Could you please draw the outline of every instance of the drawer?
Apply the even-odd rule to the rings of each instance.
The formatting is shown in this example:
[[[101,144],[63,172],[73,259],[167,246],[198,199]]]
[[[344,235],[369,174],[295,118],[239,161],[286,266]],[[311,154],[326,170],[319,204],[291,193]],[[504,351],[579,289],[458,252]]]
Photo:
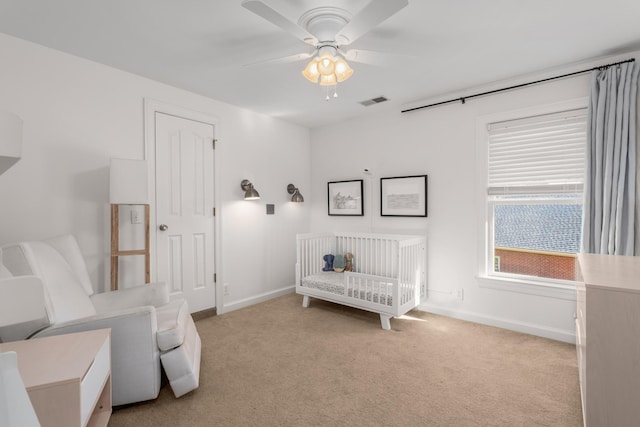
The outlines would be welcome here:
[[[106,340],[97,353],[91,365],[84,376],[81,383],[81,415],[82,425],[86,425],[88,419],[91,414],[98,399],[110,374],[111,355],[110,344],[110,340]]]

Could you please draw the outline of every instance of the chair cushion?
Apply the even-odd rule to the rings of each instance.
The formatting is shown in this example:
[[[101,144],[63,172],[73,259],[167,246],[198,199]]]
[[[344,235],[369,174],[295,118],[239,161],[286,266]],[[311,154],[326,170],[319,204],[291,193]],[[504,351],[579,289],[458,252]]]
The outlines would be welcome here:
[[[161,351],[166,351],[179,346],[183,343],[186,331],[187,325],[190,319],[190,314],[186,301],[180,299],[171,302],[165,305],[156,308],[157,324],[157,340],[158,346]]]
[[[81,284],[87,295],[90,296],[94,294],[94,290],[87,270],[85,261],[76,239],[73,235],[68,234],[52,238],[44,241],[54,247],[63,257],[67,262],[74,273],[77,279]]]
[[[33,275],[34,273],[27,260],[27,258],[22,245],[17,243],[2,246],[2,265],[7,269],[11,276],[16,276]]]
[[[161,354],[161,359],[167,378],[174,393],[175,397],[179,397],[199,387],[199,380],[201,349],[201,341],[192,318],[188,318],[185,338],[183,344],[179,347]]]
[[[28,262],[34,274],[40,278],[44,284],[46,292],[45,303],[51,324],[55,324],[95,315],[96,311],[84,289],[71,267],[55,248],[44,242],[35,241],[21,244]]]

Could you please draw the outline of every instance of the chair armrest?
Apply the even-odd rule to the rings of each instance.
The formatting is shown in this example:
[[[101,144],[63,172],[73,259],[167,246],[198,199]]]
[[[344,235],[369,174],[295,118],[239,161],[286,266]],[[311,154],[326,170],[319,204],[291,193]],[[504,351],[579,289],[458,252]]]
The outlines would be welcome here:
[[[141,306],[136,308],[105,313],[57,324],[37,333],[33,338],[37,338],[91,330],[111,328],[112,385],[112,397],[114,406],[156,398],[159,392],[161,380],[160,352],[157,343],[157,320],[155,307],[150,306]]]
[[[37,276],[18,276],[14,277],[0,279],[0,327],[23,322],[39,319],[47,316],[45,305],[44,287],[42,282]]]
[[[133,308],[113,311],[108,313],[101,313],[91,316],[59,323],[51,326],[39,332],[32,337],[35,338],[100,329],[112,328],[112,336],[120,334],[129,334],[136,335],[140,338],[145,335],[153,336],[153,341],[156,341],[155,337],[157,330],[157,320],[155,307],[149,306],[140,306]]]
[[[114,291],[96,294],[92,295],[90,298],[95,308],[97,313],[106,313],[114,310],[118,310],[143,306],[152,306],[157,307],[169,303],[169,293],[167,284],[164,282],[156,282],[154,283],[146,284]]]
[[[50,324],[45,305],[44,287],[42,282],[37,276],[17,276],[0,279],[0,342],[5,342],[25,339],[35,332],[46,327]]]

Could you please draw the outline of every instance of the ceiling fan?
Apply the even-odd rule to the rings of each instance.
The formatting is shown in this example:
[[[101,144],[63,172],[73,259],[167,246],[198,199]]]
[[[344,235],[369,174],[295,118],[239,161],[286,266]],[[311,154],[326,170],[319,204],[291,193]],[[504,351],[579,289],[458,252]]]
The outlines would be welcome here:
[[[354,49],[344,50],[344,48],[357,40],[376,26],[408,5],[408,0],[371,0],[356,16],[341,8],[325,6],[311,9],[302,14],[296,24],[260,0],[242,0],[243,7],[286,31],[303,42],[314,47],[312,51],[260,62],[261,63],[284,63],[313,58],[301,73],[310,81],[325,86],[332,86],[349,78],[354,72],[345,60],[373,65],[382,65],[390,62],[390,58],[395,56],[372,51]]]

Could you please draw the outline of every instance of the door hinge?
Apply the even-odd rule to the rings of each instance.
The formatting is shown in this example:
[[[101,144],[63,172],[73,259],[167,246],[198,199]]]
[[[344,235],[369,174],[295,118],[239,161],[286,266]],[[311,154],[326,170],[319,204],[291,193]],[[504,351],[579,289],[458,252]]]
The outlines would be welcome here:
[[[218,274],[214,273],[213,278],[214,283],[217,283],[217,275]]]
[[[214,206],[212,210],[213,212],[213,216],[216,216],[216,209]]]
[[[218,141],[218,139],[214,139],[216,138],[212,139],[212,145],[214,150],[215,150],[217,141]]]

